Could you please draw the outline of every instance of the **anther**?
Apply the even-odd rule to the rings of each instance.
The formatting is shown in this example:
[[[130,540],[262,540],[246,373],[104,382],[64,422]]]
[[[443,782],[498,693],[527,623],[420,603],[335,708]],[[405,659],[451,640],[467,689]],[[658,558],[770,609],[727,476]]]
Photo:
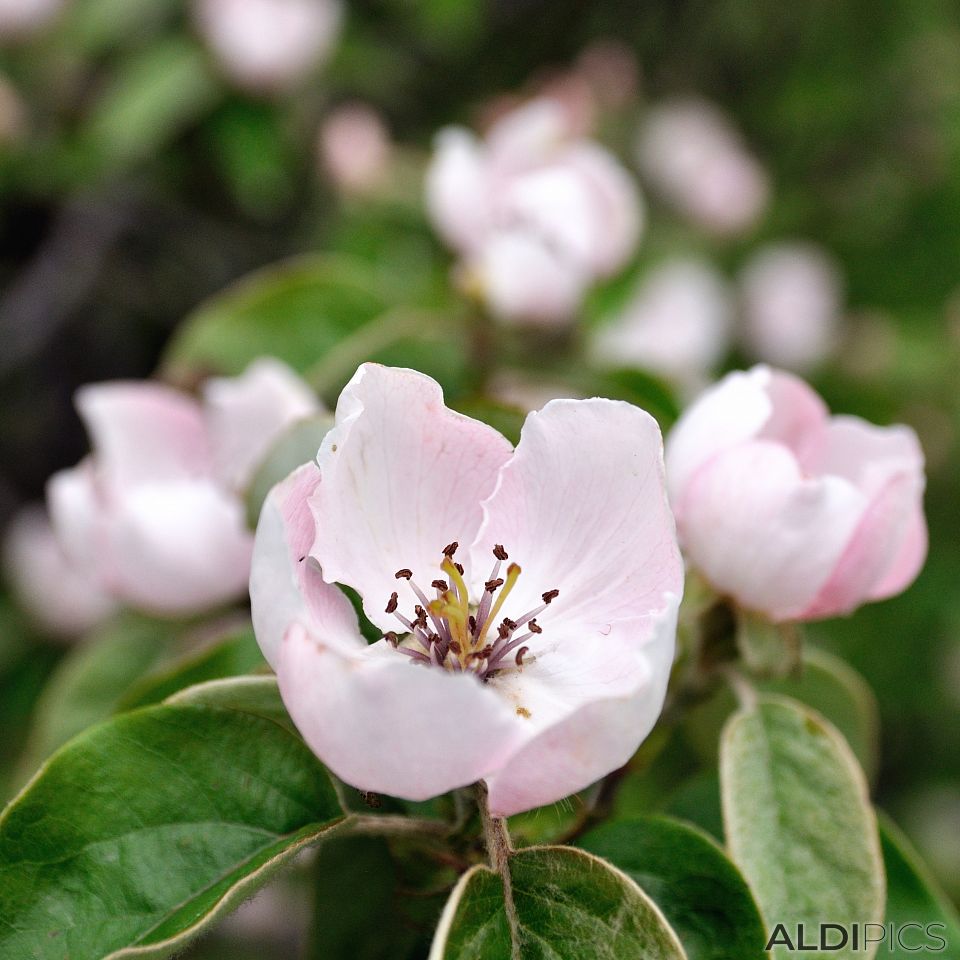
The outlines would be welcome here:
[[[485,589],[492,594],[505,582],[503,578],[498,578],[487,581],[485,584]]]
[[[508,560],[508,554],[502,545],[498,544],[494,546],[493,553],[496,559],[501,560]]]
[[[459,544],[456,540],[444,547],[442,553],[448,557],[452,557],[455,553],[458,548]]]
[[[398,606],[398,593],[394,591],[391,595],[385,610],[386,613],[391,614],[397,610]]]
[[[468,620],[468,627],[471,634],[475,634],[477,625],[476,617],[473,615],[469,615]]]
[[[555,598],[559,596],[559,589],[553,589],[542,594],[542,599],[545,604],[551,603]]]
[[[498,635],[501,640],[505,639],[510,636],[512,631],[506,622],[502,622],[498,629]]]
[[[445,592],[449,590],[449,586],[445,580],[441,579],[433,580],[431,585],[438,590],[442,592]]]
[[[523,667],[523,659],[525,655],[528,651],[530,647],[524,646],[517,651],[515,658],[515,662],[518,667]]]
[[[395,579],[404,579],[409,580],[413,577],[412,569],[404,568],[397,571],[395,575]]]
[[[543,632],[541,627],[537,623],[535,619],[532,619],[527,625],[528,629],[535,634],[540,634]]]
[[[501,623],[508,628],[511,632],[516,629],[517,623],[509,618],[504,617]]]
[[[452,640],[449,646],[449,650],[455,654],[459,656],[462,651],[462,648],[459,642],[455,640]]]
[[[454,565],[460,575],[463,576],[464,572],[464,566],[459,563],[454,563]]]
[[[393,631],[388,631],[383,637],[392,647],[397,648],[399,644],[399,637],[397,633]]]

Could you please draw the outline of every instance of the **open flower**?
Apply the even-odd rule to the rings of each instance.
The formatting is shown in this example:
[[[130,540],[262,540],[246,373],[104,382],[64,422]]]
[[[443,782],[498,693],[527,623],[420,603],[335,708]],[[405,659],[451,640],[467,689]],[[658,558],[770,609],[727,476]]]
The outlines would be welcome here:
[[[443,237],[462,257],[464,283],[484,298],[496,316],[506,321],[552,324],[570,319],[590,283],[615,273],[630,257],[640,234],[643,213],[639,193],[630,176],[604,148],[571,132],[564,107],[547,96],[533,101],[497,120],[482,143],[470,131],[451,127],[440,132],[425,186],[430,217]]]
[[[878,427],[852,416],[830,416],[821,398],[797,377],[759,365],[748,372],[734,372],[709,390],[685,413],[668,438],[666,459],[669,487],[683,549],[691,562],[718,591],[776,621],[817,619],[850,612],[864,602],[886,598],[904,590],[916,577],[926,556],[927,534],[922,505],[924,482],[924,458],[913,430],[903,426]]]
[[[682,569],[664,485],[659,428],[649,415],[627,403],[604,400],[555,401],[528,417],[516,451],[495,429],[445,408],[439,384],[417,372],[363,365],[341,395],[335,422],[317,457],[271,491],[258,527],[250,587],[254,625],[263,653],[276,670],[284,703],[308,744],[335,773],[353,786],[416,800],[486,779],[494,814],[506,815],[558,800],[624,764],[651,728],[661,708],[673,656],[675,616],[682,585]],[[336,583],[353,587],[383,638],[369,646],[361,635],[354,610]]]
[[[317,403],[305,385],[280,362],[266,359],[255,362],[241,377],[208,381],[203,404],[167,386],[150,382],[116,382],[86,386],[78,392],[76,403],[91,437],[93,452],[77,466],[51,477],[48,498],[54,529],[69,561],[91,574],[106,592],[128,605],[164,615],[194,614],[242,596],[248,579],[252,540],[246,525],[242,489],[273,440],[291,423],[315,411]]]

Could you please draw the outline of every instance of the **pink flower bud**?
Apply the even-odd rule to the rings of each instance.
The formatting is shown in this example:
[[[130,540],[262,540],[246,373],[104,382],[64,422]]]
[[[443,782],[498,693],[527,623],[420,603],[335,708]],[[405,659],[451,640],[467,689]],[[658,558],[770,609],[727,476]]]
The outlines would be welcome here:
[[[851,612],[861,604],[899,594],[916,578],[926,556],[927,532],[921,501],[925,483],[923,454],[913,430],[904,426],[878,427],[852,416],[830,416],[821,398],[795,376],[762,366],[731,374],[709,390],[683,415],[668,439],[666,456],[669,487],[682,546],[690,562],[720,593],[777,621],[818,619]]]
[[[420,800],[485,779],[493,813],[503,816],[562,799],[625,763],[652,727],[660,711],[673,658],[676,613],[682,586],[682,568],[665,491],[659,430],[653,418],[627,403],[605,400],[555,400],[528,417],[516,450],[491,427],[445,408],[439,384],[413,371],[364,364],[344,390],[316,463],[305,464],[272,490],[258,524],[250,587],[255,632],[264,654],[276,670],[285,705],[309,746],[339,777],[360,789]],[[362,637],[352,605],[336,584],[350,585],[360,596],[367,617],[385,636],[371,645]]]
[[[92,440],[92,453],[75,468],[57,473],[48,484],[48,499],[53,525],[63,551],[72,563],[88,572],[100,588],[125,604],[159,614],[175,616],[202,612],[242,596],[247,581],[252,544],[240,491],[275,438],[291,423],[317,408],[300,379],[275,360],[260,360],[238,379],[209,381],[204,404],[161,384],[149,382],[118,382],[86,386],[77,393],[77,405]]]
[[[14,517],[6,531],[3,547],[3,569],[15,596],[38,627],[52,637],[69,640],[80,636],[106,619],[115,610],[115,602],[104,593],[89,569],[71,563],[55,537],[45,511],[39,507],[26,507]]]
[[[500,118],[482,142],[466,130],[452,129],[442,131],[426,178],[427,209],[440,234],[463,258],[466,273],[502,320],[524,322],[569,319],[589,284],[620,269],[631,255],[642,229],[643,209],[637,189],[626,171],[600,145],[571,135],[567,113],[558,101],[542,97]],[[525,269],[516,269],[500,283],[503,255],[490,248],[505,244],[529,265],[529,289],[524,286]],[[552,291],[553,277],[563,275],[562,291]]]
[[[300,84],[329,52],[339,35],[342,12],[339,0],[197,0],[196,15],[199,29],[224,70],[236,84],[253,92],[270,93],[286,91]]]
[[[841,310],[841,280],[839,270],[826,254],[814,245],[798,244],[770,245],[762,248],[749,260],[740,277],[746,339],[749,350],[757,359],[798,371],[806,370],[825,360],[834,349]]]
[[[639,134],[637,153],[641,171],[659,193],[689,219],[718,234],[739,234],[755,225],[766,208],[769,191],[768,177],[755,158],[748,153],[736,132],[717,108],[704,101],[691,100],[667,103],[652,109]]]
[[[321,162],[336,186],[347,195],[361,195],[371,193],[381,186],[387,177],[391,151],[390,138],[382,119],[373,109],[361,104],[348,104],[337,109],[326,118],[319,132],[318,145]]]

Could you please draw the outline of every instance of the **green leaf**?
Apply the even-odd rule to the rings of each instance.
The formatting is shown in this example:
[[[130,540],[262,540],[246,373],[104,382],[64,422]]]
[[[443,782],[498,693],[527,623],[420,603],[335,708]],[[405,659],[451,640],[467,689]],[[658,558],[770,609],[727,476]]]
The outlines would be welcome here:
[[[60,663],[37,702],[32,732],[20,763],[22,782],[55,750],[79,732],[108,717],[119,707],[124,695],[134,681],[172,655],[178,637],[176,625],[126,613],[111,621],[77,647]]]
[[[578,840],[578,845],[599,857],[607,859],[633,879],[658,906],[679,937],[690,960],[764,960],[766,938],[764,924],[745,879],[719,846],[702,831],[674,820],[661,817],[643,817],[609,823],[591,831]]]
[[[168,377],[186,381],[211,371],[238,375],[256,356],[275,355],[305,375],[320,393],[333,398],[363,361],[371,360],[401,366],[413,366],[437,378],[454,395],[468,373],[456,315],[394,305],[374,265],[342,255],[305,255],[264,268],[243,279],[199,307],[180,328],[164,360]]]
[[[142,677],[129,688],[119,702],[117,710],[124,711],[159,703],[181,690],[210,680],[240,676],[264,669],[266,664],[250,626],[229,635],[192,652],[173,663]]]
[[[248,488],[246,497],[248,525],[254,529],[263,504],[271,488],[298,467],[316,458],[322,439],[333,425],[333,417],[328,414],[321,414],[298,421],[280,435],[273,444],[254,474]]]
[[[127,165],[146,158],[185,130],[211,109],[220,95],[220,87],[211,69],[207,55],[196,43],[186,38],[177,37],[158,41],[139,51],[116,69],[110,85],[95,105],[86,126],[81,133],[78,146],[83,163],[93,160],[99,168],[112,168]]]
[[[90,960],[168,956],[218,915],[250,894],[302,848],[321,839],[343,817],[326,772],[301,740],[282,726],[260,715],[184,701],[124,714],[80,735],[57,753],[0,817],[0,955],[35,960]]]
[[[887,901],[885,921],[899,926],[909,923],[918,923],[924,926],[936,924],[925,932],[911,930],[904,943],[911,948],[925,943],[933,954],[937,945],[936,936],[953,946],[960,945],[960,918],[947,897],[940,889],[917,853],[902,832],[886,817],[880,816],[880,837],[887,877]],[[889,938],[885,938],[877,954],[877,958],[902,957],[904,952],[893,948]]]
[[[511,855],[510,870],[520,952],[513,954],[502,883],[498,875],[485,866],[476,866],[462,877],[447,902],[430,954],[430,960],[508,960],[519,955],[525,960],[637,960],[683,960],[685,955],[678,939],[656,906],[630,878],[604,861],[585,852],[565,847],[530,847]]]
[[[298,735],[282,701],[275,675],[226,678],[198,684],[180,691],[167,699],[167,704],[203,706],[252,714],[282,726],[294,735]]]
[[[769,930],[781,923],[794,932],[799,922],[812,929],[822,921],[845,925],[883,921],[884,875],[874,812],[870,804],[865,778],[844,738],[823,717],[796,701],[765,696],[733,715],[722,733],[720,763],[724,826],[731,855],[749,881]],[[832,954],[843,960],[857,956],[850,947]],[[774,956],[788,956],[779,947]]]

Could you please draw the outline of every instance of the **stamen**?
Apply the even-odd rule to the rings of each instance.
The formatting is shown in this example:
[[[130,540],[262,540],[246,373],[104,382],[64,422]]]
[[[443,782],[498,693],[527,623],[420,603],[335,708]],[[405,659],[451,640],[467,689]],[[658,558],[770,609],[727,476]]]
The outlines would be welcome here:
[[[397,652],[406,655],[414,660],[430,664],[431,662],[430,657],[415,649],[407,647],[401,646],[397,648]]]
[[[459,563],[455,563],[454,565],[461,576],[464,574],[464,569],[463,565]]]
[[[485,586],[486,591],[492,594],[505,582],[503,578],[499,578],[486,581]]]
[[[522,569],[515,563],[511,563],[507,569],[507,575],[505,583],[501,591],[488,616],[481,625],[479,638],[482,642],[488,624],[495,621],[504,602],[516,583]]]
[[[397,648],[399,645],[399,637],[397,633],[393,631],[389,631],[384,634],[383,639],[385,639],[392,647]]]
[[[553,589],[542,594],[542,599],[545,604],[550,604],[552,600],[559,596],[559,589]]]
[[[412,570],[406,568],[402,568],[395,573],[395,579],[402,579],[411,580],[413,575]]]
[[[508,560],[508,555],[502,544],[498,544],[494,546],[493,553],[495,557],[499,560]]]
[[[537,624],[535,619],[531,619],[528,626],[530,631],[535,634],[540,634],[543,632],[541,627]]]
[[[448,557],[448,558],[453,556],[458,548],[459,544],[457,541],[454,541],[444,547],[442,552],[444,556]]]
[[[515,662],[518,667],[523,667],[523,658],[525,654],[529,651],[529,647],[525,646],[519,649],[516,654],[515,658]]]
[[[442,593],[443,593],[449,590],[449,586],[445,580],[441,579],[433,580],[431,585]]]
[[[398,607],[398,593],[394,591],[391,595],[385,610],[386,613],[391,614],[395,612]]]

